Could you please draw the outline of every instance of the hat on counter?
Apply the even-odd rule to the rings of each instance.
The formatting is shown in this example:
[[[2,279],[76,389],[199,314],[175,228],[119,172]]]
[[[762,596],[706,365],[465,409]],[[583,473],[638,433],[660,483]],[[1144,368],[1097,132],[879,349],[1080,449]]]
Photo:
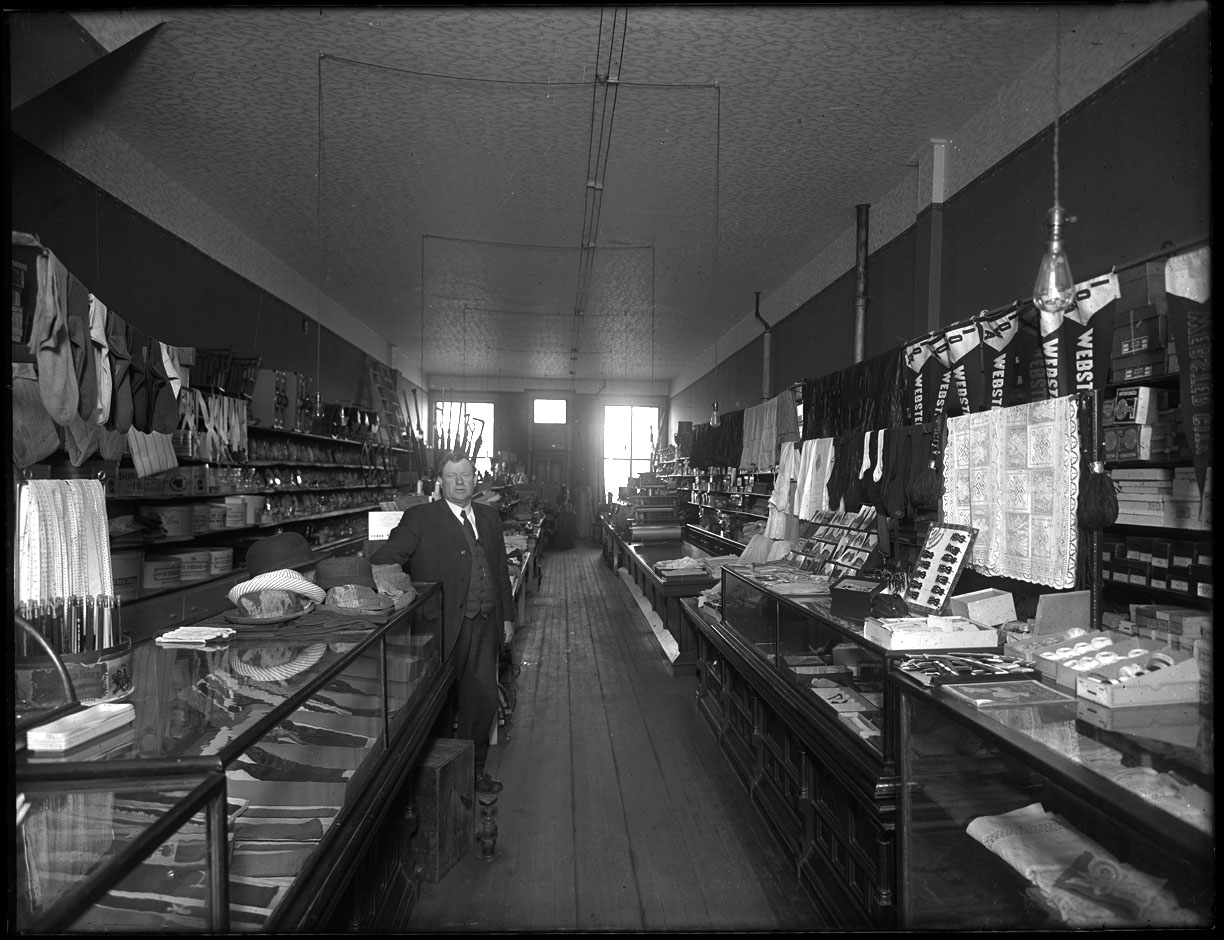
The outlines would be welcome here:
[[[393,563],[389,564],[376,564],[370,565],[375,586],[380,593],[389,594],[395,594],[399,592],[415,592],[411,576],[398,564]]]
[[[286,531],[258,540],[251,545],[246,554],[245,565],[249,573],[254,576],[283,569],[290,569],[313,563],[314,559],[313,551],[308,541],[298,532]]]
[[[262,591],[273,590],[280,590],[292,592],[317,603],[322,603],[326,596],[326,591],[293,569],[281,569],[262,573],[247,581],[235,585],[228,593],[228,600],[237,606],[239,597],[246,594],[256,594]]]
[[[336,613],[375,615],[387,613],[393,609],[394,603],[390,597],[378,593],[374,588],[361,585],[339,585],[328,590],[322,609]]]
[[[324,558],[317,563],[315,574],[315,583],[326,591],[341,586],[360,586],[375,591],[376,584],[370,563],[358,556]]]

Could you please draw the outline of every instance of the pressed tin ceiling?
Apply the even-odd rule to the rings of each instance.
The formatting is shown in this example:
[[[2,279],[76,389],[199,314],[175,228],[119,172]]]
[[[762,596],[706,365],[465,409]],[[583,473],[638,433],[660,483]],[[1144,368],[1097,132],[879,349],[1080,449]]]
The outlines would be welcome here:
[[[426,373],[505,385],[537,379],[671,381],[722,333],[752,313],[753,294],[780,285],[854,222],[855,206],[891,191],[912,173],[912,158],[929,139],[949,136],[1051,47],[1054,8],[1034,5],[859,6],[272,8],[167,8],[163,25],[60,86],[75,104],[393,345],[420,355]],[[1061,9],[1064,30],[1092,9],[1073,6]]]

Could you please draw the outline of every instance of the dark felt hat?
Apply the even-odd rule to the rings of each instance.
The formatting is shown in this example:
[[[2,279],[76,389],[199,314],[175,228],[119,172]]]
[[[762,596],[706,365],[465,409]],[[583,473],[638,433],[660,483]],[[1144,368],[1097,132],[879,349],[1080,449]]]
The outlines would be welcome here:
[[[313,551],[308,541],[298,532],[281,532],[254,542],[247,551],[244,564],[250,574],[257,575],[272,571],[311,564],[314,560]]]
[[[376,590],[375,581],[370,563],[359,556],[346,556],[342,557],[332,557],[320,560],[316,568],[315,583],[325,590],[340,586],[361,586]]]

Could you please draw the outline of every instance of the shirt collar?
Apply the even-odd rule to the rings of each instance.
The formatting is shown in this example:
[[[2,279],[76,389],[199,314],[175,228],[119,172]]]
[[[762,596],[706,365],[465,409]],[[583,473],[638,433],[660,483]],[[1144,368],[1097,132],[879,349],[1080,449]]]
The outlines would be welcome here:
[[[454,516],[459,523],[463,524],[463,518],[462,514],[465,508],[458,505],[444,498],[443,500]],[[473,504],[469,503],[466,509],[471,520],[474,532],[476,532],[475,516]],[[479,540],[478,532],[475,537]]]

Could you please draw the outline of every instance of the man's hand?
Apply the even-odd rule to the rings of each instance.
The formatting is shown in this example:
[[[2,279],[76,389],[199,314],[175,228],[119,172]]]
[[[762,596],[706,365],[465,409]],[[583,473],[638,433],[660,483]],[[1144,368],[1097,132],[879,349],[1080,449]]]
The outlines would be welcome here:
[[[515,629],[513,621],[504,621],[503,626],[505,644],[511,644],[514,635]]]

